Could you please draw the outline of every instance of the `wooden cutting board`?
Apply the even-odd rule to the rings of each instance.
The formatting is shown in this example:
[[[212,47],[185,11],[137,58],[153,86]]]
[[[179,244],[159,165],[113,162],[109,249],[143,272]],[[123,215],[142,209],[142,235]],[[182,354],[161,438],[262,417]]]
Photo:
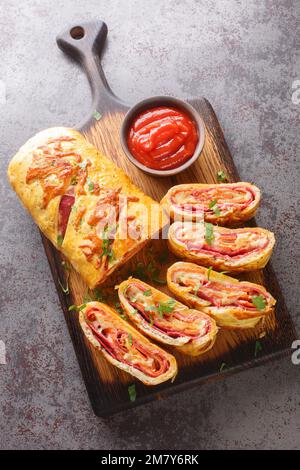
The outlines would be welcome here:
[[[165,395],[260,364],[271,358],[278,357],[288,353],[296,334],[291,318],[288,313],[274,273],[270,263],[264,270],[243,275],[243,279],[265,285],[267,289],[277,299],[276,312],[256,328],[242,331],[220,330],[214,349],[202,356],[194,358],[172,351],[178,360],[179,372],[174,383],[169,382],[155,387],[146,387],[127,374],[110,365],[89,346],[82,334],[78,320],[78,313],[68,311],[68,307],[74,304],[78,305],[90,298],[101,298],[112,306],[119,308],[114,286],[131,274],[145,278],[155,287],[167,291],[164,283],[166,268],[175,261],[175,257],[167,252],[165,241],[153,241],[106,282],[105,286],[95,292],[89,292],[85,284],[77,273],[71,268],[65,269],[62,256],[45,237],[42,237],[45,248],[66,320],[94,411],[99,416],[106,416],[118,411],[152,400],[160,398]],[[240,180],[217,118],[209,102],[203,98],[190,100],[191,104],[196,108],[204,120],[206,131],[206,137],[203,151],[197,162],[183,173],[173,177],[160,179],[148,176],[136,168],[127,160],[120,146],[119,131],[123,118],[129,106],[114,95],[107,84],[100,62],[101,55],[107,34],[107,27],[103,22],[99,21],[69,28],[57,38],[58,46],[82,65],[87,74],[93,94],[93,104],[90,114],[78,127],[89,141],[110,158],[129,175],[132,180],[150,196],[159,201],[171,186],[181,183],[215,183],[217,171],[223,170],[231,182]],[[129,400],[128,385],[136,383],[137,398],[133,403]],[[95,119],[95,110],[102,115],[101,119]]]

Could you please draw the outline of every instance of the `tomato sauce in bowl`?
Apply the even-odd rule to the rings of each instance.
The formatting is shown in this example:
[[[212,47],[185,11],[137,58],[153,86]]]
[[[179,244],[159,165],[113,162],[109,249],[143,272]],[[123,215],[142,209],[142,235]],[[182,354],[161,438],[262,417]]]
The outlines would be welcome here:
[[[141,163],[147,167],[157,170],[169,170],[179,167],[193,156],[199,139],[196,123],[187,113],[174,107],[166,106],[157,106],[144,111],[137,115],[130,126],[127,138],[127,144],[130,151],[135,158]]]
[[[130,108],[124,118],[120,131],[120,138],[122,147],[128,159],[139,169],[153,176],[167,177],[177,174],[191,166],[199,157],[203,148],[205,140],[205,128],[203,120],[197,111],[191,104],[176,98],[168,96],[154,96],[141,101]]]

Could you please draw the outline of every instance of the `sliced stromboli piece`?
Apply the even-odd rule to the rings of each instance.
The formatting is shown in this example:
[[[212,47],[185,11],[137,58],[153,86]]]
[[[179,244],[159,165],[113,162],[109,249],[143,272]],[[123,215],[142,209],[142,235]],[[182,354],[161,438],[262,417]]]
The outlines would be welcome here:
[[[125,371],[132,375],[147,385],[156,385],[166,381],[174,377],[177,373],[177,364],[175,358],[171,355],[152,343],[120,317],[114,310],[106,305],[99,302],[89,302],[79,315],[79,319],[81,327],[87,339],[96,350],[102,353],[105,358],[112,364],[120,369]]]
[[[223,227],[215,226],[210,223],[194,223],[188,222],[184,223],[176,222],[170,226],[168,235],[169,245],[171,249],[178,257],[189,260],[208,267],[212,267],[218,270],[226,270],[232,272],[236,272],[251,271],[262,268],[266,265],[271,255],[275,240],[273,233],[265,229],[257,227],[252,227],[233,229]]]
[[[46,130],[39,133],[31,139],[22,147],[9,164],[8,175],[11,184],[23,203],[45,236],[65,255],[91,288],[102,282],[117,268],[143,247],[149,238],[159,231],[163,223],[160,205],[134,186],[124,172],[102,155],[75,130],[61,127]]]
[[[120,284],[118,293],[121,304],[130,320],[139,330],[160,342],[177,347],[179,351],[191,355],[200,355],[212,348],[216,338],[217,330],[215,321],[211,318],[203,313],[196,310],[190,309],[160,291],[137,279],[130,278]]]
[[[263,286],[248,282],[242,282],[223,274],[212,271],[203,267],[191,263],[177,262],[168,269],[167,278],[168,287],[175,296],[188,305],[198,309],[213,317],[219,326],[230,328],[250,328],[256,326],[260,320],[264,318],[272,312],[276,301],[266,290]]]
[[[161,203],[170,217],[178,221],[192,221],[201,220],[222,225],[235,225],[243,221],[248,220],[254,216],[260,201],[260,190],[255,185],[245,182],[239,182],[237,183],[213,184],[183,184],[172,187],[163,198]]]

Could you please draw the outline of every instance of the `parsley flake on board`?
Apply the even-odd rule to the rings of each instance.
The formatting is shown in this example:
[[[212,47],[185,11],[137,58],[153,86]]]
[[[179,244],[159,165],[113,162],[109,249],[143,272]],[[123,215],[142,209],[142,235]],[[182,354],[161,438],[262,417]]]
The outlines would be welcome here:
[[[95,288],[93,292],[94,292],[94,296],[96,301],[102,302],[105,301],[106,297],[101,291],[100,288]]]
[[[220,182],[224,182],[228,181],[228,177],[227,176],[223,170],[219,170],[217,173],[217,181]]]
[[[95,110],[93,114],[94,119],[98,121],[99,121],[102,117],[101,113],[96,110]]]
[[[205,241],[206,241],[208,245],[212,245],[212,244],[214,240],[214,231],[213,224],[207,222],[206,224],[205,222]]]
[[[260,342],[261,341],[256,341],[255,344],[255,348],[254,355],[256,358],[258,354],[261,350],[262,352],[262,346]]]
[[[252,297],[252,303],[257,309],[261,311],[265,309],[266,305],[266,302],[263,296],[261,295],[257,296]]]
[[[76,311],[78,312],[82,310],[86,307],[86,304],[84,303],[78,306],[74,305],[72,305],[67,309],[70,311]]]
[[[225,369],[227,368],[227,367],[226,363],[223,362],[220,367],[219,371],[221,372]]]
[[[128,392],[130,401],[133,402],[136,400],[136,396],[137,396],[135,384],[132,384],[128,386]]]

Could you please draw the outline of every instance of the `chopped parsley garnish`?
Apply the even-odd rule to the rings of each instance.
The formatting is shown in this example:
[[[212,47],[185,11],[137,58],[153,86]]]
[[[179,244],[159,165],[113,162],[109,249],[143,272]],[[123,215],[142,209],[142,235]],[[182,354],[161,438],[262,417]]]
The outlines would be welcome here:
[[[217,205],[217,200],[216,199],[212,200],[209,204],[209,208],[212,209],[216,216],[220,216],[221,214],[219,207]]]
[[[69,294],[69,290],[68,279],[66,282],[66,286],[63,286],[63,285],[58,277],[58,282],[64,294],[68,295]]]
[[[63,237],[62,235],[58,235],[57,238],[57,244],[60,248],[62,245],[63,241]]]
[[[159,315],[162,317],[167,313],[171,313],[173,310],[176,303],[177,302],[173,299],[170,299],[170,300],[164,303],[165,302],[159,302],[156,308]]]
[[[130,346],[132,346],[133,342],[132,335],[130,334],[128,334],[128,341]]]
[[[166,284],[166,280],[165,279],[161,279],[158,277],[160,273],[160,269],[155,267],[152,262],[149,262],[147,266],[145,266],[143,262],[138,262],[136,268],[132,271],[128,273],[128,274],[138,278],[144,281],[150,280],[162,285]]]
[[[116,309],[119,313],[122,313],[122,310],[120,302],[116,301],[114,304],[114,305]]]
[[[205,239],[208,245],[212,245],[212,244],[214,240],[214,228],[213,224],[207,222],[206,224],[205,222]]]
[[[156,307],[154,306],[146,306],[145,309],[145,311],[156,311]]]
[[[210,279],[210,275],[212,271],[212,266],[210,266],[207,271],[207,278],[208,282]]]
[[[150,288],[145,291],[143,293],[144,296],[148,297],[152,295],[152,292]]]
[[[218,274],[222,274],[223,275],[230,272],[231,271],[222,271]]]
[[[130,300],[130,302],[135,303],[137,300],[137,298],[135,297],[131,297]]]
[[[221,372],[225,369],[227,368],[227,367],[226,363],[223,362],[220,367],[219,371]]]
[[[100,288],[96,288],[95,290],[94,288],[94,297],[96,301],[103,302],[105,299],[105,295],[101,292]]]
[[[128,386],[128,392],[130,401],[133,402],[136,400],[137,393],[136,392],[136,388],[135,384],[132,384]]]
[[[67,309],[70,311],[76,311],[78,312],[82,310],[86,307],[86,303],[84,303],[78,306],[74,305],[72,305]]]
[[[102,256],[107,256],[110,260],[111,262],[114,258],[114,253],[112,248],[111,247],[111,239],[108,238],[108,233],[109,227],[106,227],[104,230],[102,238],[103,242],[102,243],[102,251],[100,255],[100,258],[104,257]]]
[[[150,326],[153,326],[154,322],[153,314],[152,316],[151,314],[149,315],[150,323],[149,321]]]
[[[88,186],[88,190],[91,192],[95,191],[94,190],[94,184],[90,179],[89,177],[87,180]]]
[[[143,280],[145,280],[147,279],[147,275],[146,273],[144,264],[142,262],[138,262],[136,269],[133,274],[137,277]]]
[[[93,114],[94,119],[98,121],[99,121],[102,117],[101,113],[96,110],[95,110]]]
[[[261,295],[257,296],[252,297],[252,303],[257,309],[261,311],[265,309],[266,305],[266,302],[263,296]]]
[[[227,176],[223,170],[219,170],[217,173],[217,181],[219,182],[223,182],[228,181],[228,177]]]
[[[255,346],[254,356],[257,357],[258,354],[261,350],[262,352],[262,346],[260,342],[261,341],[256,341]]]
[[[155,283],[159,284],[164,285],[166,284],[166,280],[164,279],[160,279],[156,277],[152,277],[152,279]]]
[[[145,311],[150,312],[148,311],[155,312],[162,318],[163,318],[164,314],[171,313],[173,310],[176,303],[177,302],[173,299],[171,299],[166,302],[158,302],[157,305],[150,306],[146,306],[145,309]]]

